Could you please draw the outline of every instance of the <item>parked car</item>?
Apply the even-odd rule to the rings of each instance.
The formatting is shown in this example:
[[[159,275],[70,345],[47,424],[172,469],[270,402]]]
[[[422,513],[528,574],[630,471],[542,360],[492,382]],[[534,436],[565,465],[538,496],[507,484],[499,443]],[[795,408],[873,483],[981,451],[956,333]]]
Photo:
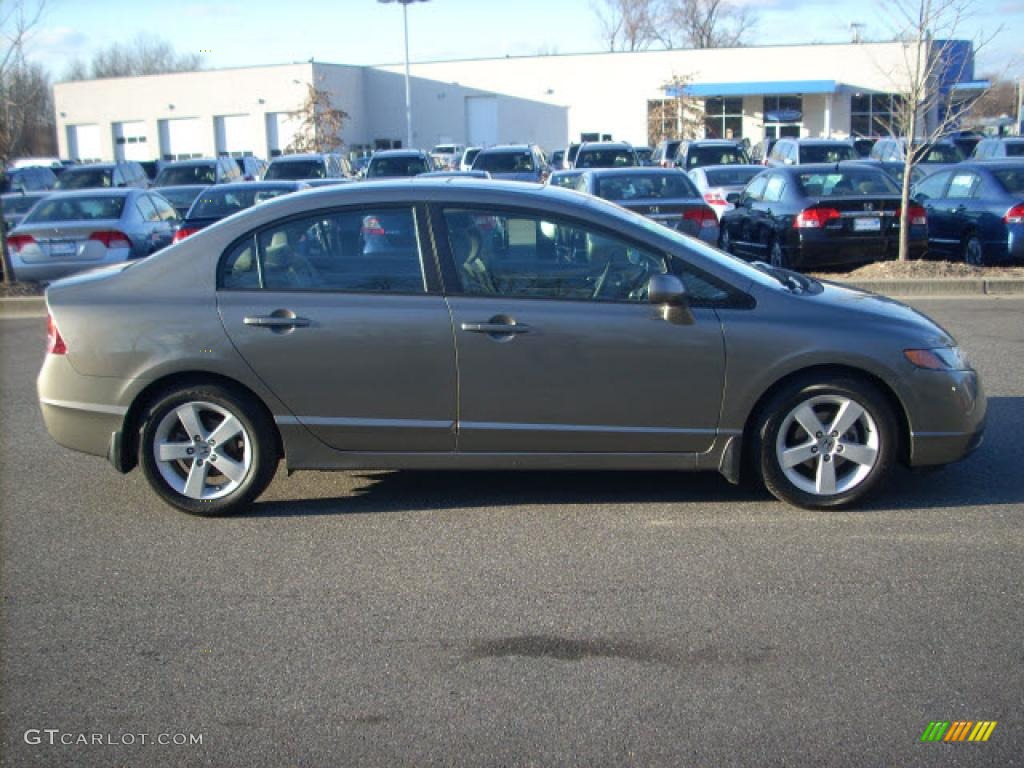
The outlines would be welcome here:
[[[581,145],[580,143],[570,143],[563,152],[561,169],[571,169],[575,167],[575,162],[578,151]]]
[[[176,243],[192,235],[206,227],[224,218],[256,205],[286,194],[310,188],[307,181],[262,181],[260,182],[240,182],[206,187],[195,200],[183,218],[183,222],[172,240]]]
[[[149,187],[149,181],[141,165],[134,161],[122,161],[120,162],[85,164],[68,167],[59,177],[54,187],[57,190],[107,189],[127,187],[144,189]]]
[[[51,285],[46,295],[49,338],[37,389],[45,427],[64,446],[107,458],[122,472],[139,465],[158,497],[186,512],[212,516],[244,510],[270,483],[282,457],[290,469],[711,469],[736,482],[749,470],[783,501],[810,508],[848,507],[884,486],[897,462],[926,467],[957,461],[981,443],[987,403],[979,378],[950,334],[920,313],[897,302],[768,266],[754,267],[610,203],[552,187],[485,181],[452,184],[442,180],[348,185],[285,196],[232,217],[136,265]],[[386,255],[365,257],[363,231],[383,228],[380,215],[401,219],[407,242]]]
[[[958,147],[965,158],[971,157],[974,150],[978,143],[985,138],[984,134],[977,131],[969,130],[955,131],[947,138]]]
[[[574,164],[576,169],[601,168],[632,167],[639,165],[636,155],[631,145],[624,142],[584,142],[578,149]]]
[[[263,180],[269,181],[290,180],[301,180],[323,178],[348,178],[353,176],[351,165],[346,157],[331,153],[305,153],[301,154],[283,155],[273,158],[263,175]]]
[[[915,153],[918,157],[914,164],[924,164],[934,166],[946,166],[960,162],[965,159],[963,153],[952,141],[944,140],[929,143],[915,140],[913,144]],[[888,162],[905,162],[907,143],[905,138],[898,137],[880,138],[872,149],[870,158]]]
[[[161,160],[154,160],[150,161],[139,161],[139,164],[143,169],[150,183],[154,182],[160,172],[167,163],[167,161]]]
[[[585,171],[582,169],[571,169],[567,170],[556,170],[551,173],[546,180],[546,184],[575,190],[578,179]]]
[[[823,164],[776,167],[763,171],[750,182],[735,203],[735,209],[722,214],[720,248],[747,259],[769,261],[773,266],[809,269],[840,264],[855,264],[895,258],[898,254],[901,189],[883,170],[863,166]],[[925,209],[915,202],[909,208],[910,258],[920,258],[927,248],[927,223]]]
[[[365,178],[372,179],[409,177],[432,171],[431,157],[425,151],[414,149],[381,150],[374,153],[367,167]]]
[[[837,163],[843,161],[856,159],[857,154],[851,141],[831,139],[783,138],[776,142],[768,158],[767,166],[779,166],[824,163]]]
[[[473,170],[486,171],[495,179],[522,181],[544,182],[550,170],[539,147],[532,145],[504,145],[483,149],[474,160]]]
[[[550,154],[549,161],[550,166],[554,169],[562,169],[565,155],[565,149],[559,149],[554,151]]]
[[[267,161],[251,155],[234,158],[239,168],[242,180],[250,181],[257,180],[261,180],[268,166]]]
[[[23,157],[14,159],[10,164],[10,168],[14,169],[31,168],[45,168],[55,172],[59,169],[63,169],[63,163],[59,158],[52,156],[33,156],[29,157]]]
[[[58,179],[51,169],[44,167],[25,166],[17,168],[10,168],[0,174],[0,194],[23,192],[38,192],[53,189]]]
[[[198,185],[186,185],[161,187],[156,191],[172,205],[181,218],[183,218],[197,197],[209,186],[200,184]]]
[[[155,187],[193,185],[199,184],[206,185],[230,183],[241,180],[241,172],[238,165],[233,158],[227,157],[191,159],[169,162],[162,168],[153,184]]]
[[[653,150],[651,147],[643,146],[634,146],[633,149],[637,159],[637,164],[643,166],[649,166],[653,165],[651,158],[653,154]]]
[[[677,150],[674,161],[676,166],[686,171],[699,167],[710,165],[745,165],[750,164],[750,159],[743,147],[737,141],[708,139],[681,142]]]
[[[974,148],[970,160],[984,160],[1008,158],[1024,158],[1024,137],[1001,137],[999,138],[989,138],[981,139]]]
[[[587,171],[577,180],[576,189],[610,201],[649,218],[678,232],[696,237],[713,244],[718,242],[718,221],[714,212],[704,200],[690,178],[676,169],[646,168],[600,169]]]
[[[491,178],[491,174],[486,171],[476,170],[461,171],[463,170],[446,170],[444,171],[434,171],[416,176],[417,179],[428,178]]]
[[[865,137],[859,136],[851,139],[855,152],[856,159],[866,159],[870,157],[871,150],[877,141],[877,137]]]
[[[655,148],[651,158],[652,164],[662,167],[673,167],[676,153],[682,141],[677,139],[662,139]]]
[[[17,226],[32,207],[36,203],[50,194],[49,190],[32,192],[18,192],[3,194],[0,198],[0,209],[2,207],[5,231],[9,232]]]
[[[705,201],[712,209],[720,221],[722,213],[733,208],[733,204],[749,181],[764,169],[762,165],[725,165],[723,166],[706,166],[693,169],[687,173]]]
[[[750,151],[750,163],[758,165],[767,165],[768,159],[772,149],[779,138],[766,138],[753,146]]]
[[[914,185],[913,194],[926,208],[928,220],[928,245],[930,253],[961,259],[969,264],[980,265],[1024,259],[1024,160],[968,161],[951,168],[938,171]]]
[[[51,194],[34,206],[7,238],[15,279],[31,281],[50,281],[76,272],[146,256],[171,243],[180,218],[166,200],[145,190],[130,189],[95,189]]]
[[[430,155],[440,166],[439,170],[457,170],[466,147],[460,144],[452,144],[440,144],[436,146],[431,150]]]
[[[482,149],[481,147],[467,147],[464,152],[460,160],[459,166],[459,170],[467,171],[472,169],[472,164],[476,157]]]

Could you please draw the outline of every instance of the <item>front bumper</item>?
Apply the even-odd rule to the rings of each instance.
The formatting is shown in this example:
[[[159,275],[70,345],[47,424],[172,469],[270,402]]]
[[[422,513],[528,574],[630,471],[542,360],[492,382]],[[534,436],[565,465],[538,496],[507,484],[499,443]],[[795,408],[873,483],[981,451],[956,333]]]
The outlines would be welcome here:
[[[944,465],[960,460],[981,445],[986,424],[987,401],[980,380],[975,371],[929,371],[919,370],[914,372],[912,386],[916,394],[917,403],[911,410],[911,422],[909,464],[914,467]]]

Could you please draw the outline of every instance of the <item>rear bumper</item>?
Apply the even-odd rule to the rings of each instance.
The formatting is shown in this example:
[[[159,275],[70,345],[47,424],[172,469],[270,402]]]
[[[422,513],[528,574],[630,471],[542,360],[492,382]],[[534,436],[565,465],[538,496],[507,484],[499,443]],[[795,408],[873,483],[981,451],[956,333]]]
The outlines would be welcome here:
[[[898,258],[899,240],[897,231],[874,237],[852,235],[811,230],[803,230],[798,233],[790,245],[790,264],[796,267],[808,267],[890,260]],[[927,232],[925,227],[913,227],[910,232],[909,257],[915,259],[922,258],[928,248]]]
[[[15,277],[18,281],[48,282],[56,280],[66,276],[94,269],[124,262],[124,258],[119,255],[98,260],[82,260],[60,261],[52,260],[27,263],[12,254],[12,270]]]

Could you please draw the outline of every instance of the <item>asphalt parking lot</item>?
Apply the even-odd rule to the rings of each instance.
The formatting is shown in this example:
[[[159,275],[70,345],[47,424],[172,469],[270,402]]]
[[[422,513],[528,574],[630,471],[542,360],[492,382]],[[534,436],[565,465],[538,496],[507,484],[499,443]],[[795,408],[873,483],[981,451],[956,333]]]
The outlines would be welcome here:
[[[1024,597],[1020,568],[1024,555],[1024,298],[915,301],[957,336],[982,375],[990,399],[987,441],[970,459],[934,474],[899,473],[892,488],[861,511],[820,514],[787,508],[764,493],[734,488],[717,476],[652,473],[282,473],[249,515],[225,519],[192,519],[158,502],[138,472],[121,477],[102,461],[60,448],[45,434],[33,390],[46,332],[40,319],[0,319],[0,475],[2,518],[2,765],[428,766],[1020,765],[1024,759]],[[924,729],[934,720],[998,721],[987,743],[920,743]],[[202,736],[202,744],[155,745],[160,734]]]

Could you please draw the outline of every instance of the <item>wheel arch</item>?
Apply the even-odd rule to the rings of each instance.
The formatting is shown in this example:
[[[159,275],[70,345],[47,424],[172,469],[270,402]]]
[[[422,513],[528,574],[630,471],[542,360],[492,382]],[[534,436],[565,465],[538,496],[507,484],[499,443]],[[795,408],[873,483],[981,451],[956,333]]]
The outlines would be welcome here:
[[[272,412],[265,402],[255,391],[233,378],[213,372],[192,370],[170,373],[152,381],[136,395],[125,415],[119,439],[112,442],[110,460],[119,471],[128,472],[137,465],[139,432],[142,417],[147,407],[160,397],[171,391],[191,386],[215,384],[252,398],[263,410],[274,428],[272,437],[277,457],[284,458],[284,443]]]

